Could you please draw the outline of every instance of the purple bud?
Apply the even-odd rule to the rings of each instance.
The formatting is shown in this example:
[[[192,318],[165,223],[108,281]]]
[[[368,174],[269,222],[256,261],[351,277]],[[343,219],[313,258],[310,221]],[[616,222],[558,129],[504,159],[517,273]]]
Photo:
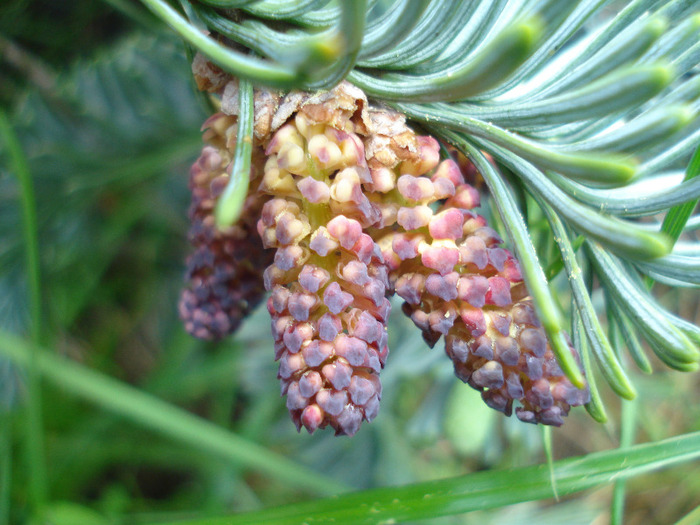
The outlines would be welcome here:
[[[353,402],[357,405],[364,405],[375,393],[373,383],[365,378],[355,375],[352,378],[348,391]]]
[[[352,295],[342,290],[337,282],[333,282],[325,289],[323,297],[324,303],[333,314],[338,314],[345,310],[352,303],[354,299]]]
[[[506,336],[496,336],[494,345],[496,358],[505,365],[509,366],[513,366],[517,365],[520,355],[517,343],[514,339]]]
[[[362,228],[359,222],[352,219],[349,219],[341,215],[330,220],[327,226],[328,231],[334,238],[338,240],[341,246],[350,251],[362,234]]]
[[[268,227],[276,225],[277,217],[289,208],[290,204],[284,199],[276,198],[270,200],[264,204],[260,220],[262,224]],[[299,211],[298,205],[295,211]]]
[[[581,389],[576,388],[575,386],[567,381],[561,381],[552,386],[552,395],[554,399],[572,406],[579,406],[587,403],[590,399],[590,393],[587,388]]]
[[[317,367],[324,361],[330,358],[334,353],[334,349],[332,344],[324,341],[313,340],[308,345],[303,348],[302,353],[304,360],[309,367]]]
[[[542,378],[543,374],[543,360],[530,354],[525,354],[525,368],[524,372],[530,380],[537,380]]]
[[[367,312],[363,311],[359,316],[353,326],[349,326],[349,333],[369,343],[371,343],[379,340],[384,329],[382,324],[375,319],[372,315]]]
[[[300,418],[301,424],[306,428],[309,433],[313,433],[319,427],[323,420],[324,416],[323,412],[318,405],[313,404],[306,407],[303,411]]]
[[[462,212],[457,209],[452,208],[435,215],[430,221],[429,228],[429,232],[434,239],[449,239],[456,240],[461,238],[463,234],[462,229],[464,218]]]
[[[287,281],[285,272],[279,268],[274,264],[269,265],[263,273],[263,280],[265,289],[269,291],[276,285],[286,284]]]
[[[299,213],[298,217],[289,212],[285,212],[278,218],[275,230],[276,239],[280,245],[288,245],[297,243],[308,234],[309,227],[307,218],[303,215]]]
[[[381,253],[371,237],[367,234],[363,233],[352,247],[352,251],[356,254],[358,260],[366,264],[370,263],[373,256],[382,259]]]
[[[375,395],[368,400],[365,404],[364,409],[364,417],[367,421],[371,421],[375,418],[378,413],[379,409],[380,395]]]
[[[470,236],[459,246],[461,264],[466,265],[472,264],[479,270],[485,269],[488,263],[488,256],[486,246],[484,242],[480,237]]]
[[[501,307],[509,306],[511,303],[510,283],[502,277],[496,276],[488,278],[489,285],[489,289],[486,295],[486,303],[495,305]]]
[[[526,409],[522,407],[516,407],[516,415],[520,421],[527,423],[531,423],[533,424],[537,423],[536,417],[534,412]]]
[[[287,303],[291,293],[288,289],[280,285],[276,285],[273,289],[270,299],[268,303],[268,310],[271,315],[278,314],[282,313],[287,307]]]
[[[323,385],[323,381],[320,374],[315,371],[309,371],[302,376],[299,381],[299,392],[304,397],[309,398],[319,391]]]
[[[324,182],[316,180],[312,177],[306,177],[297,182],[297,186],[303,197],[311,203],[324,203],[329,201],[330,197],[330,188]]]
[[[473,337],[478,337],[484,334],[487,328],[483,312],[480,308],[468,306],[469,305],[461,305],[459,313],[462,320],[472,336]]]
[[[337,355],[347,360],[350,365],[355,366],[360,366],[364,363],[367,353],[367,344],[362,340],[356,337],[351,337],[341,334],[335,339],[335,351]]]
[[[301,394],[299,384],[296,382],[292,382],[289,386],[287,392],[287,396],[286,405],[289,410],[296,410],[304,408],[307,404],[307,399]]]
[[[341,413],[336,420],[338,425],[337,434],[341,434],[349,436],[353,436],[359,429],[362,421],[362,413],[360,409],[353,405],[346,405]]]
[[[453,185],[453,187],[464,183],[464,179],[460,170],[459,167],[453,159],[446,159],[440,163],[432,177],[432,179],[436,182],[441,179],[450,181]]]
[[[510,335],[511,317],[507,314],[500,314],[496,312],[491,312],[490,315],[491,322],[493,326],[501,335],[508,336]]]
[[[480,205],[480,197],[478,191],[468,184],[462,184],[457,186],[455,193],[455,195],[447,200],[446,205],[453,208],[464,210],[470,210]]]
[[[462,363],[466,363],[469,356],[469,348],[466,342],[459,338],[452,336],[448,336],[446,339],[446,349],[452,360]]]
[[[333,238],[331,236],[325,227],[319,227],[312,235],[309,244],[309,248],[314,251],[323,258],[338,247],[338,242]]]
[[[311,340],[313,336],[313,328],[307,323],[300,323],[293,328],[290,326],[285,332],[283,336],[283,340],[288,350],[292,353],[298,352],[305,341]]]
[[[442,200],[454,196],[456,191],[455,186],[451,180],[444,178],[437,178],[433,175],[434,198],[438,200]]]
[[[411,208],[407,207],[403,207],[398,210],[397,217],[397,221],[400,226],[406,230],[413,230],[425,227],[431,222],[431,218],[433,215],[432,209],[427,206],[416,206]]]
[[[415,177],[411,175],[402,175],[398,180],[397,184],[399,191],[404,198],[414,201],[426,201],[433,197],[434,191],[433,184],[428,178],[422,177]]]
[[[445,301],[450,301],[458,298],[457,283],[459,279],[459,274],[456,272],[452,272],[444,276],[437,274],[432,274],[428,276],[425,282],[426,290],[433,295],[440,298]]]
[[[334,392],[328,389],[321,389],[316,395],[316,401],[320,408],[324,410],[327,413],[333,416],[337,416],[341,413],[347,402],[347,392],[343,390],[338,392]]]
[[[512,282],[519,282],[523,281],[523,279],[520,266],[518,262],[512,255],[513,254],[508,253],[508,257],[505,262],[504,267],[502,274],[505,278]]]
[[[392,249],[401,260],[407,260],[418,256],[418,249],[419,243],[423,240],[423,236],[412,236],[401,234],[395,234],[392,240]]]
[[[508,394],[512,399],[521,399],[524,395],[524,391],[518,373],[511,372],[508,376],[506,382],[506,386]]]
[[[522,348],[530,352],[539,358],[543,357],[546,351],[547,343],[545,336],[539,329],[528,328],[521,331],[519,337],[520,344]]]
[[[489,289],[489,283],[486,277],[478,275],[472,275],[470,276],[460,278],[457,285],[458,297],[472,306],[476,308],[482,308],[486,303],[486,294]]]
[[[336,360],[335,362],[325,365],[322,369],[322,374],[333,386],[337,390],[341,390],[345,389],[350,385],[352,373],[352,369],[350,365],[343,360]]]
[[[278,375],[282,378],[288,379],[295,373],[301,370],[304,366],[304,360],[300,354],[284,354],[280,360]]]
[[[318,330],[319,336],[322,340],[332,342],[338,334],[342,329],[342,323],[337,317],[330,313],[326,313],[318,320]]]
[[[496,269],[496,271],[500,272],[504,270],[504,265],[509,256],[509,254],[505,249],[501,248],[489,248],[487,250],[489,262],[492,267]]]
[[[370,277],[368,275],[368,268],[364,263],[357,261],[351,261],[343,267],[341,272],[344,279],[354,284],[361,286],[370,281]]]
[[[312,293],[315,293],[329,281],[331,275],[326,270],[314,265],[305,265],[299,275],[298,279],[301,286],[308,291]]]
[[[318,304],[318,298],[315,294],[310,294],[295,292],[290,297],[288,301],[288,309],[293,318],[298,321],[305,321],[309,319],[309,315],[311,311],[315,310]]]
[[[545,358],[544,367],[544,371],[545,375],[551,378],[560,377],[564,375],[562,370],[556,359],[551,353]]]
[[[503,384],[504,379],[503,376],[503,372],[501,364],[495,361],[488,361],[472,374],[471,380],[479,387],[492,389],[493,388],[500,388]]]
[[[421,310],[417,309],[409,313],[412,320],[417,327],[423,331],[429,331],[430,329],[428,314]]]
[[[436,245],[434,243],[422,253],[421,258],[423,265],[439,272],[444,275],[453,271],[454,267],[459,261],[460,256],[459,251],[456,247],[452,247],[443,245]]]
[[[555,426],[559,427],[564,423],[562,409],[558,406],[553,406],[550,408],[546,409],[539,413],[539,420],[542,424]]]
[[[499,389],[490,389],[482,392],[482,398],[486,405],[509,416],[512,411],[512,399],[506,397]]]
[[[553,404],[553,398],[550,391],[550,383],[544,378],[533,382],[529,391],[526,392],[526,399],[534,405],[544,409],[551,407]]]
[[[484,226],[477,229],[474,233],[474,235],[482,239],[485,243],[487,247],[499,245],[503,243],[502,239],[495,230],[488,226]]]
[[[483,335],[476,338],[470,343],[471,349],[471,353],[478,357],[485,358],[483,359],[491,360],[494,358],[493,345],[492,340],[486,336]]]
[[[383,283],[376,279],[372,279],[364,286],[363,291],[364,295],[368,298],[373,302],[375,306],[380,307],[385,299],[386,288]]]
[[[293,324],[293,320],[291,316],[283,316],[277,318],[273,317],[271,320],[271,330],[274,340],[278,341],[282,339],[284,334]]]

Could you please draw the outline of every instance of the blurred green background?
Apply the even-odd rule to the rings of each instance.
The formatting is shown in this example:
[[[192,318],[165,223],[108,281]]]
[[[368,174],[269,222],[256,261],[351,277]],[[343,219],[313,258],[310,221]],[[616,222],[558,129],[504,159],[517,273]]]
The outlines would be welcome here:
[[[28,159],[36,193],[41,268],[42,342],[54,351],[194,413],[350,487],[363,488],[439,478],[487,469],[536,464],[545,460],[541,429],[502,417],[484,406],[478,394],[456,380],[440,345],[429,351],[396,302],[390,326],[390,357],[382,377],[384,393],[379,417],[352,438],[334,438],[330,432],[297,435],[280,396],[266,311],[261,307],[235,336],[215,346],[191,339],[180,326],[176,307],[187,250],[188,167],[201,150],[200,126],[206,117],[206,104],[193,87],[184,46],[134,1],[74,2],[6,0],[0,7],[0,102]],[[140,523],[204,513],[251,510],[314,496],[312,492],[235,465],[150,432],[44,381],[41,386],[50,516],[57,523]],[[30,322],[19,187],[4,143],[0,148],[0,327],[21,334],[27,333]],[[0,357],[0,398],[3,477],[0,486],[0,521],[23,524],[31,519],[24,422],[26,375]],[[635,377],[638,388],[639,443],[700,429],[700,376],[686,375],[659,366],[653,376]],[[637,478],[628,483],[627,524],[672,523],[699,504],[700,479],[691,465]],[[612,491],[610,487],[572,497],[432,520],[436,523],[607,523]],[[617,447],[621,400],[605,389],[611,417],[607,425],[596,424],[582,409],[575,410],[564,427],[553,431],[554,459]],[[667,290],[657,287],[662,301],[678,305],[683,317],[700,322],[697,293]]]

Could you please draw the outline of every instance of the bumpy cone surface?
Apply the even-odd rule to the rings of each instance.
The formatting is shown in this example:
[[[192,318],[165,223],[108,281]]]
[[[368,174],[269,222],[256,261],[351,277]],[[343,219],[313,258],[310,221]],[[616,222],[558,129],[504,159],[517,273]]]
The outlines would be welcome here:
[[[262,270],[272,261],[273,252],[264,249],[256,230],[256,219],[268,197],[252,191],[246,199],[241,219],[230,228],[220,229],[214,225],[214,208],[219,196],[228,183],[232,148],[229,144],[235,140],[235,119],[218,113],[208,121],[207,137],[214,146],[206,146],[190,171],[190,187],[192,198],[189,214],[191,223],[189,239],[195,250],[187,259],[186,285],[180,297],[179,312],[187,331],[195,337],[207,340],[216,340],[233,333],[254,307],[262,301],[264,294]],[[256,178],[262,170],[263,156],[258,152],[254,159],[251,177]]]
[[[439,162],[439,145],[431,137],[417,137],[420,161],[401,161],[390,159],[384,151],[370,159],[384,194],[384,201],[398,202],[394,227],[375,233],[383,236],[380,245],[390,270],[390,282],[395,292],[405,300],[404,311],[423,332],[424,338],[432,347],[444,334],[447,354],[453,360],[457,377],[480,391],[487,405],[508,415],[512,413],[514,400],[520,402],[515,413],[522,421],[560,426],[571,407],[588,402],[588,389],[579,390],[566,378],[557,363],[524,285],[518,262],[509,251],[501,247],[502,240],[483,218],[471,210],[479,205],[479,194],[471,185],[466,184],[457,164],[450,159]]]
[[[388,277],[378,246],[363,229],[379,220],[379,209],[371,204],[362,187],[372,183],[361,138],[356,132],[365,130],[360,114],[365,101],[363,96],[356,97],[346,84],[328,94],[304,101],[283,126],[276,131],[265,151],[268,155],[260,190],[276,196],[265,205],[257,228],[265,246],[277,248],[274,263],[265,271],[265,287],[272,293],[268,302],[283,394],[287,395],[287,407],[298,428],[304,427],[310,432],[330,425],[338,434],[354,435],[363,420],[371,421],[377,414],[381,392],[379,374],[388,353],[386,327],[390,306],[386,296]]]
[[[265,247],[276,249],[273,263],[265,270],[264,285],[271,294],[268,303],[283,394],[287,394],[287,406],[298,429],[334,428],[337,434],[354,435],[363,420],[371,420],[377,413],[381,392],[379,374],[388,352],[385,326],[390,306],[385,296],[395,292],[405,300],[403,310],[421,330],[431,347],[443,336],[457,376],[478,390],[488,405],[510,416],[515,401],[517,417],[526,422],[560,425],[571,407],[588,402],[589,391],[576,389],[560,370],[527,292],[517,261],[482,217],[471,211],[479,205],[479,193],[469,182],[476,180],[474,167],[462,157],[459,165],[450,159],[440,162],[440,146],[432,137],[418,136],[406,124],[403,116],[393,111],[369,107],[363,92],[344,82],[332,91],[313,95],[296,92],[283,96],[267,91],[255,92],[255,142],[267,156],[258,190],[272,198],[264,205],[257,229]],[[200,57],[192,66],[200,88],[220,94],[222,113],[237,114],[237,82]]]

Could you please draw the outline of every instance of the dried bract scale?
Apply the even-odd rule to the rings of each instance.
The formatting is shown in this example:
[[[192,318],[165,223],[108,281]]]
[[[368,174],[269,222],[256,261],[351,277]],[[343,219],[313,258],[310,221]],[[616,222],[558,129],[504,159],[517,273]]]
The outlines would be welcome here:
[[[235,331],[243,320],[263,299],[264,291],[262,270],[272,261],[273,251],[264,249],[256,230],[256,219],[268,197],[255,192],[250,192],[244,203],[241,219],[230,228],[218,229],[214,222],[214,208],[218,198],[228,183],[231,158],[228,149],[206,146],[190,170],[190,187],[192,198],[189,214],[191,223],[189,239],[195,250],[187,259],[186,285],[182,292],[179,304],[179,313],[187,331],[195,337],[207,340],[221,339]],[[223,143],[230,126],[235,126],[235,119],[216,114],[210,121],[211,142]],[[257,152],[253,160],[251,179],[257,179],[262,169],[263,156]]]
[[[264,206],[258,225],[258,231],[266,247],[276,248],[275,260],[265,272],[264,285],[271,293],[268,303],[282,389],[292,418],[298,429],[305,428],[310,432],[329,426],[342,435],[355,435],[363,420],[371,421],[378,412],[381,390],[379,375],[388,353],[386,327],[390,306],[387,296],[388,277],[379,248],[365,230],[379,220],[381,211],[369,200],[367,187],[372,181],[366,161],[361,133],[367,130],[363,117],[366,99],[347,83],[332,91],[314,96],[291,94],[281,103],[280,110],[286,117],[266,144],[267,159],[260,185],[260,192],[275,196]]]
[[[401,145],[381,135],[370,139],[373,156],[368,159],[375,180],[384,192],[383,201],[398,200],[402,203],[396,214],[396,223],[374,232],[389,268],[391,287],[405,302],[403,310],[423,332],[424,339],[432,346],[445,335],[446,352],[453,361],[457,377],[481,391],[484,402],[510,416],[517,401],[516,414],[522,421],[559,426],[571,407],[585,404],[589,398],[588,388],[577,389],[564,375],[559,367],[532,306],[517,261],[509,251],[501,247],[502,240],[483,218],[472,211],[479,203],[479,193],[465,182],[458,165],[450,159],[439,162],[439,145],[428,137],[416,137],[411,143],[398,115],[392,122],[386,111],[379,115],[395,137],[401,137]],[[416,150],[412,158],[407,156],[407,144],[415,144]]]

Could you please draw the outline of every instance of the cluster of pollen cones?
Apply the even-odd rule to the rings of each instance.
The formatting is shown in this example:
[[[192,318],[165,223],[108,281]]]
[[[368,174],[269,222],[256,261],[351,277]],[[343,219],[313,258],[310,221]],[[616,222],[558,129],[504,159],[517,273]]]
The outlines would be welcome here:
[[[238,82],[198,56],[192,66],[200,88],[220,95],[221,110],[204,124],[206,146],[191,170],[190,239],[195,249],[188,259],[187,284],[180,301],[180,313],[187,330],[196,337],[216,340],[234,331],[246,315],[269,293],[267,301],[282,393],[297,429],[316,430],[330,425],[337,434],[354,435],[364,420],[370,421],[377,415],[381,393],[380,373],[388,356],[386,327],[390,311],[389,295],[397,294],[405,301],[403,308],[431,347],[442,337],[458,378],[480,391],[486,404],[510,416],[515,405],[516,416],[526,422],[561,425],[570,408],[588,402],[588,388],[578,389],[562,374],[535,312],[516,259],[502,246],[502,239],[474,209],[479,206],[479,192],[467,182],[454,159],[441,159],[440,146],[433,137],[416,135],[400,113],[370,106],[363,92],[345,81],[331,91],[313,94],[293,92],[283,96],[266,90],[256,91],[251,184],[240,220],[230,228],[216,229],[212,210],[229,179],[237,132]]]

